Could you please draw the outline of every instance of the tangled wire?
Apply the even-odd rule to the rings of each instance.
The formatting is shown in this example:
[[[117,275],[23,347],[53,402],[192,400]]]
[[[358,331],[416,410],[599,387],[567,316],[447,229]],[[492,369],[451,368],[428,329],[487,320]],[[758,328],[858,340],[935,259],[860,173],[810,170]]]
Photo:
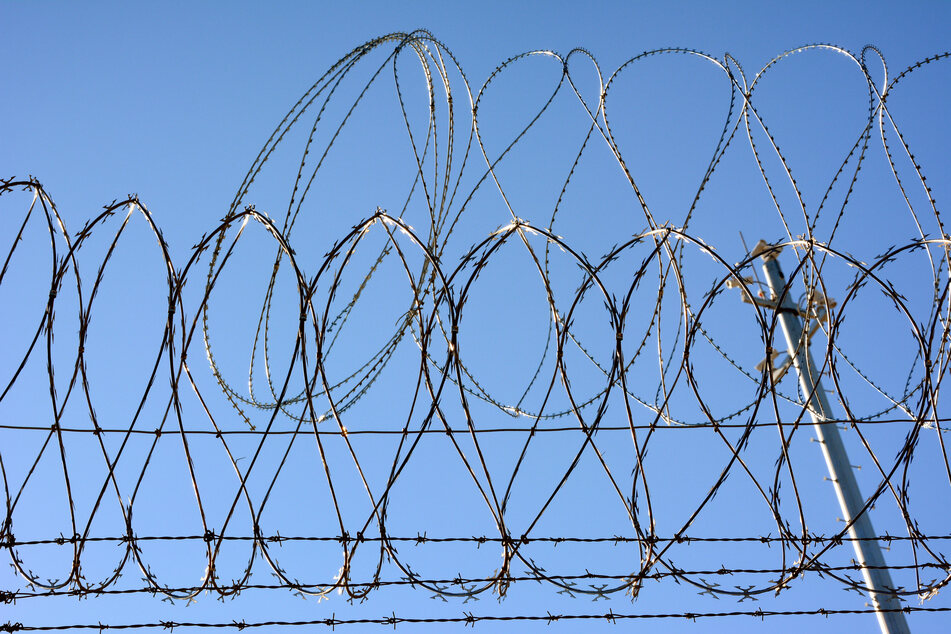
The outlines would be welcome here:
[[[913,562],[890,566],[915,575],[894,594],[931,598],[951,580],[951,565],[939,548],[951,535],[946,522],[921,528],[930,509],[910,503],[916,483],[927,480],[928,505],[940,506],[951,482],[939,392],[949,366],[951,244],[927,180],[887,103],[903,81],[951,55],[930,56],[891,78],[880,51],[868,46],[858,55],[831,45],[809,45],[781,54],[750,79],[736,60],[680,48],[640,53],[606,78],[588,51],[534,51],[505,60],[475,94],[454,55],[429,33],[420,31],[373,39],[337,61],[293,106],[261,149],[222,220],[197,242],[184,264],[176,260],[153,215],[135,195],[116,201],[74,233],[36,179],[0,180],[0,203],[18,227],[0,273],[0,285],[21,293],[13,272],[32,228],[38,224],[49,239],[52,266],[48,284],[32,266],[24,284],[49,291],[39,320],[11,335],[0,392],[5,513],[0,540],[24,586],[3,591],[5,602],[36,596],[140,592],[187,600],[209,590],[225,598],[249,588],[285,588],[321,598],[336,590],[360,600],[381,586],[406,585],[445,597],[504,596],[514,582],[543,581],[570,595],[638,594],[646,580],[675,579],[708,594],[746,599],[784,591],[812,571],[864,593],[860,564],[832,561],[833,554],[851,552],[852,520],[822,534],[809,529],[815,505],[797,462],[818,449],[798,449],[816,413],[797,381],[779,318],[785,309],[804,323],[800,353],[811,355],[841,416],[821,416],[816,425],[843,426],[854,450],[871,463],[863,509],[893,528],[874,540],[903,545]],[[729,92],[726,119],[701,178],[678,224],[659,219],[623,155],[608,113],[616,86],[644,61],[674,55],[704,61]],[[757,103],[757,87],[784,62],[805,53],[836,54],[848,60],[868,93],[867,117],[817,206],[809,206]],[[147,376],[131,416],[101,416],[89,359],[94,308],[124,236],[139,215],[158,243],[164,279],[167,311],[149,358]],[[346,128],[390,70],[410,153],[411,176],[401,208],[377,209],[344,231],[292,233],[333,152],[346,143]],[[745,141],[786,236],[731,263],[694,229],[696,212],[730,152]],[[415,534],[392,533],[393,500],[431,438],[443,439],[442,456],[462,469],[494,533],[473,536],[429,536],[424,515]],[[566,97],[584,110],[581,142],[545,221],[525,221],[502,173],[550,111]],[[560,211],[590,154],[606,150],[645,225],[596,257],[560,232]],[[863,166],[883,158],[918,235],[876,256],[848,253],[839,235]],[[511,252],[520,252],[540,291],[516,296],[543,305],[548,324],[530,331],[541,350],[513,350],[513,357],[531,359],[525,374],[483,357],[498,304],[485,306],[480,284],[505,286]],[[231,378],[230,318],[216,317],[216,301],[256,226],[276,253],[264,266],[256,309],[246,390]],[[559,67],[554,89],[503,150],[492,150],[479,125],[489,90],[515,69],[539,57]],[[289,536],[265,527],[278,483],[304,443],[325,488],[332,533]],[[175,441],[201,526],[191,534],[160,535],[140,522],[144,486],[163,477],[157,449]],[[672,448],[660,438],[672,431],[722,453],[701,496],[682,515],[669,516],[670,483],[658,483],[665,466],[647,459]],[[626,527],[581,538],[557,532],[559,500],[592,474]],[[439,543],[499,548],[493,572],[460,576],[418,573],[404,547]],[[624,549],[625,572],[555,573],[529,549],[539,546],[601,544]],[[778,563],[769,567],[683,565],[684,546],[725,542],[778,547]],[[718,496],[739,480],[745,506],[760,514],[752,535],[697,537]],[[146,551],[154,542],[198,544],[205,569],[198,584],[169,583]],[[65,487],[70,533],[24,538],[17,512]],[[339,547],[333,579],[301,580],[287,570],[278,549],[294,543]],[[250,205],[275,196],[262,182],[296,134],[302,142],[282,222]],[[865,353],[875,325],[849,329],[874,296],[888,310],[907,361]],[[464,248],[454,242],[487,191],[511,219]],[[382,328],[362,316],[381,277],[387,294],[406,288],[394,327],[369,347]],[[91,545],[120,545],[119,561],[103,579],[87,580]],[[786,286],[777,293],[761,282],[757,268],[764,255],[790,263]],[[32,572],[31,553],[42,562],[42,546],[72,551],[57,579]],[[65,301],[79,324],[68,353],[54,337],[56,310]],[[423,71],[427,115],[420,119],[407,89],[406,66]],[[223,553],[236,544],[246,549],[238,575],[226,580]],[[33,491],[44,456],[59,463],[56,480]],[[83,256],[98,239],[106,248],[91,276]],[[383,452],[359,447],[360,435],[396,441]],[[501,437],[513,460],[501,470],[490,439]],[[200,474],[211,453],[227,467],[211,479]],[[744,574],[753,583],[723,587],[709,577]],[[131,589],[118,582],[123,572],[138,569],[145,584]],[[312,245],[328,233],[334,238],[326,253],[309,261]],[[386,377],[395,367],[402,382],[399,397],[387,391]],[[313,485],[295,481],[297,504],[307,504]],[[35,405],[28,417],[10,404],[18,393]],[[41,392],[49,392],[49,418],[36,422]],[[539,453],[554,456],[542,474],[532,461]],[[526,487],[536,491],[536,503],[514,502]],[[597,100],[586,99],[583,83],[595,77]],[[256,565],[275,576],[272,585],[257,580]],[[27,440],[41,437],[38,452],[24,456]],[[132,456],[137,438],[147,441],[141,459]],[[79,457],[75,434],[92,441]],[[590,63],[594,73],[579,79],[579,63]],[[203,383],[206,362],[218,392]],[[415,213],[425,220],[421,231],[407,221]],[[40,368],[45,381],[31,381],[30,368]],[[251,438],[247,457],[234,443]],[[227,312],[244,314],[247,299]],[[104,476],[91,478],[94,461]]]

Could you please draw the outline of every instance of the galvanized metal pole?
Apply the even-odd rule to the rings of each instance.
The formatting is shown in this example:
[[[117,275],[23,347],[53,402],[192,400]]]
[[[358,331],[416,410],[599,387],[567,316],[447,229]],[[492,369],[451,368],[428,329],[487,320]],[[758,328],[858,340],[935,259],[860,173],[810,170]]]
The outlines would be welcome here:
[[[832,419],[832,410],[820,382],[820,377],[810,353],[809,344],[804,338],[797,307],[787,290],[782,304],[776,308],[779,321],[786,339],[788,350],[803,393],[808,400],[808,409],[816,431],[845,521],[852,522],[849,533],[852,538],[857,562],[861,567],[866,586],[876,610],[900,610],[902,606],[896,594],[868,513],[863,513],[864,502],[836,424],[821,423]],[[763,270],[774,300],[778,300],[786,287],[786,281],[776,259],[779,251],[771,251],[762,254]],[[904,614],[899,611],[877,611],[876,615],[882,632],[886,634],[904,634],[910,632]],[[754,250],[754,255],[761,253],[767,245],[761,241]]]

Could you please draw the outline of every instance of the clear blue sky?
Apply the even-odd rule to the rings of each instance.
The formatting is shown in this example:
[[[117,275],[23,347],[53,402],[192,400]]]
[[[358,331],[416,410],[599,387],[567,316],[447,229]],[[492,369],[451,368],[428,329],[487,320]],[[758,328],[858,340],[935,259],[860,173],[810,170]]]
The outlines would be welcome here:
[[[857,54],[869,43],[882,50],[892,77],[911,63],[951,48],[951,4],[842,2],[334,3],[0,3],[0,54],[5,70],[0,99],[0,177],[37,177],[74,233],[112,200],[136,193],[163,231],[177,267],[183,267],[194,244],[224,216],[256,154],[289,108],[337,60],[372,37],[425,27],[454,53],[474,93],[506,58],[531,50],[589,50],[606,76],[641,51],[684,46],[719,58],[731,54],[751,78],[776,55],[806,43],[835,43]],[[516,586],[505,601],[444,602],[423,591],[377,589],[364,604],[350,605],[341,597],[303,601],[282,590],[255,590],[222,604],[207,594],[188,607],[148,598],[28,599],[4,608],[0,620],[35,625],[104,622],[271,620],[481,614],[704,612],[756,609],[666,581],[647,586],[637,601],[572,599],[548,586]],[[609,123],[657,221],[681,224],[727,114],[729,92],[712,63],[676,56],[631,67],[613,89]],[[395,214],[406,200],[411,167],[390,73],[358,109],[323,170],[291,241],[309,278],[343,231],[381,207]],[[812,213],[865,122],[867,92],[853,64],[837,53],[813,51],[784,63],[764,79],[759,103]],[[153,241],[138,218],[117,252],[92,325],[89,362],[97,413],[113,427],[126,427],[154,358],[166,306],[163,272]],[[548,306],[524,253],[511,244],[473,287],[461,341],[480,383],[507,403],[517,402],[546,340]],[[491,535],[494,528],[458,459],[444,439],[421,444],[392,498],[390,534]],[[544,227],[589,123],[572,95],[564,94],[497,173],[516,215]],[[737,231],[749,242],[786,237],[741,130],[698,207],[691,229],[731,262],[745,254]],[[555,231],[593,259],[648,224],[602,139],[593,149],[566,194]],[[664,534],[677,529],[724,465],[722,441],[691,430],[659,433],[651,448],[651,484]],[[253,331],[274,247],[258,230],[247,242],[214,302],[215,351],[233,385],[244,386]],[[865,176],[848,205],[837,244],[864,260],[917,234],[873,135]],[[911,78],[896,97],[896,114],[941,204],[951,170],[945,155],[951,136],[946,116],[951,74],[946,63]],[[531,59],[502,74],[487,90],[479,120],[487,151],[497,156],[549,95],[561,68],[550,59]],[[608,507],[604,471],[588,456],[534,534],[602,536],[631,533],[621,513]],[[288,534],[337,534],[311,447],[295,452],[273,496],[265,528]],[[409,298],[396,262],[381,271],[386,287],[369,288],[328,366],[333,378],[346,376],[389,337]],[[911,362],[907,324],[894,316],[868,319],[886,304],[870,299],[848,317],[850,353],[881,384],[900,393]],[[180,446],[164,440],[136,507],[138,533],[195,534],[193,497],[180,462]],[[419,355],[404,341],[390,371],[348,415],[347,429],[390,427],[406,410]],[[512,526],[531,518],[578,447],[578,435],[539,440],[514,490]],[[873,631],[874,618],[862,617],[635,621],[653,631]],[[56,460],[44,460],[20,510],[17,539],[53,537],[69,530]],[[745,504],[753,489],[734,473],[735,482],[688,532],[707,536],[769,533],[763,504]],[[313,113],[308,114],[242,201],[281,220]],[[432,577],[491,574],[499,558],[491,547],[404,545],[414,568]],[[533,545],[532,557],[562,575],[592,570],[623,572],[638,555],[611,544],[595,547]],[[821,458],[806,429],[796,460],[815,533],[834,530],[837,511]],[[9,306],[43,306],[47,278],[30,279],[28,258],[2,288],[5,347],[20,350],[31,318]],[[738,297],[724,295],[703,323],[733,355],[754,365],[763,350],[748,312],[737,322]],[[677,566],[698,569],[781,566],[779,550],[732,545],[687,547],[676,554]],[[481,187],[446,252],[451,261],[511,217],[494,187]],[[784,610],[863,607],[867,599],[813,575],[761,607]],[[750,402],[756,386],[732,374],[703,344],[694,363],[711,362],[699,389],[721,416]],[[17,419],[48,426],[49,405],[28,407],[44,388],[42,362],[0,406],[0,423]],[[155,570],[175,583],[195,583],[204,570],[198,547],[189,544],[151,551]],[[340,564],[338,551],[324,544],[286,547],[290,575],[330,580]],[[219,512],[235,497],[228,464],[213,443],[201,448],[209,505]],[[913,492],[924,530],[948,535],[948,483]],[[614,336],[595,296],[576,315],[596,358],[609,359]],[[0,446],[13,488],[44,436],[0,431]],[[370,479],[385,478],[396,448],[387,437],[358,445]],[[630,438],[603,441],[612,472],[630,477]],[[486,442],[491,464],[508,473],[521,445],[500,438]],[[340,443],[330,448],[345,494],[364,495]],[[473,148],[463,173],[455,211],[486,169],[481,153]],[[401,74],[417,124],[422,102],[420,74],[407,64]],[[930,435],[914,482],[932,481],[941,455]],[[66,556],[51,547],[35,550],[36,568],[54,578]],[[5,249],[25,198],[0,199]],[[569,260],[552,256],[560,291],[572,293],[580,281]],[[757,436],[750,460],[770,474],[777,443]],[[296,318],[292,311],[276,318],[274,348],[286,356],[289,340]],[[205,394],[216,394],[198,338],[189,352]],[[583,94],[597,95],[591,66],[576,56],[571,69]],[[97,544],[87,574],[104,576],[117,547]],[[692,283],[701,294],[715,277],[702,277],[707,257],[691,250]],[[587,395],[600,377],[576,354],[578,392]],[[913,631],[943,631],[947,616],[913,615]],[[132,486],[148,439],[130,448],[129,468],[119,474]],[[141,427],[155,427],[167,380],[162,377]],[[477,403],[480,425],[509,425],[513,418]],[[76,334],[68,297],[57,311],[64,341]],[[101,465],[76,456],[79,481],[101,479]],[[109,241],[92,241],[84,271],[91,276]],[[686,383],[673,409],[687,417],[698,414]],[[857,412],[870,415],[884,399],[858,391]],[[41,233],[33,233],[34,257],[34,266],[49,266]],[[607,627],[601,623],[557,623],[547,629],[569,632]],[[112,508],[92,531],[122,532]],[[883,508],[879,528],[900,534],[899,517]],[[218,393],[213,397],[229,429],[242,428]],[[207,426],[194,399],[184,404],[188,421]],[[873,437],[878,452],[891,460],[893,436]],[[426,225],[425,212],[411,206],[406,217],[417,230]],[[73,438],[72,452],[99,452],[91,439]],[[657,370],[636,375],[653,399]],[[11,570],[3,567],[0,589],[21,588]],[[90,423],[79,402],[68,413],[79,427]],[[899,267],[913,300],[921,280]],[[354,518],[365,512],[363,498],[342,504]],[[633,310],[628,332],[636,332],[650,317]],[[521,631],[535,626],[478,624],[476,628]],[[648,252],[635,250],[620,262],[636,267]],[[254,452],[253,439],[234,445],[241,459]],[[621,399],[611,403],[614,424],[624,424]],[[192,297],[200,290],[206,264],[193,273]],[[889,562],[909,563],[910,551],[895,548]],[[222,558],[238,575],[242,551]],[[852,553],[844,546],[829,561],[847,564]],[[724,586],[765,582],[758,579],[718,579]],[[789,188],[777,192],[785,211],[792,207]],[[260,566],[253,579],[266,585],[274,579]],[[336,124],[318,126],[319,146]],[[326,121],[339,121],[343,111],[329,109]],[[647,284],[633,304],[657,291]],[[841,264],[829,280],[847,279]],[[868,454],[854,458],[870,473]],[[371,64],[353,72],[364,82]],[[833,188],[831,210],[844,193]],[[343,280],[351,295],[358,278]],[[948,605],[943,593],[930,605]]]

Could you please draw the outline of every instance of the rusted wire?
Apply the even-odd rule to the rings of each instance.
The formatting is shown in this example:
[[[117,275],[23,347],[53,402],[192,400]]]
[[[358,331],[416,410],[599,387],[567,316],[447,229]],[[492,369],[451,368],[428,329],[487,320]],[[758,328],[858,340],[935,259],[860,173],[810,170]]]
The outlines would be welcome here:
[[[865,508],[891,514],[905,534],[881,534],[876,541],[907,544],[912,561],[893,568],[915,572],[915,583],[896,590],[902,596],[932,597],[951,580],[951,565],[937,547],[950,529],[922,531],[909,496],[921,468],[940,474],[945,495],[951,482],[940,388],[949,366],[951,244],[924,173],[887,102],[911,74],[950,57],[943,52],[877,82],[869,65],[884,58],[871,46],[858,54],[825,43],[786,51],[749,79],[737,62],[686,49],[660,49],[636,55],[606,77],[588,51],[534,51],[505,60],[475,92],[454,55],[429,33],[421,31],[373,39],[339,60],[295,103],[257,155],[223,219],[198,241],[186,262],[177,261],[151,212],[135,195],[112,203],[73,234],[37,179],[0,179],[0,204],[25,191],[29,200],[0,273],[6,283],[31,223],[40,224],[50,241],[51,271],[29,270],[27,284],[50,290],[43,314],[6,358],[0,402],[30,385],[26,369],[45,363],[50,406],[27,419],[2,415],[0,434],[40,439],[38,452],[21,474],[7,468],[14,445],[0,444],[6,506],[0,544],[26,588],[5,589],[4,599],[68,595],[83,597],[140,592],[187,600],[207,591],[229,597],[251,588],[284,588],[322,598],[337,589],[360,601],[375,589],[399,582],[447,597],[503,596],[515,580],[542,582],[579,596],[637,595],[642,580],[673,577],[706,593],[740,599],[781,593],[810,570],[861,592],[855,567],[827,561],[851,540],[847,531],[820,535],[809,531],[794,447],[806,432],[807,400],[793,381],[785,381],[774,352],[784,348],[773,301],[754,278],[760,252],[730,263],[692,227],[698,204],[728,151],[746,142],[786,235],[764,253],[786,253],[790,264],[786,294],[797,298],[817,363],[844,416],[821,423],[845,425],[874,475]],[[730,96],[715,148],[681,223],[662,222],[643,194],[617,142],[611,97],[641,62],[670,54],[710,65]],[[374,87],[391,76],[416,173],[400,210],[372,212],[338,236],[310,270],[303,264],[310,238],[292,234],[327,158]],[[99,422],[86,342],[111,259],[139,217],[156,241],[164,277],[167,314],[136,411],[122,424]],[[809,207],[757,101],[759,87],[784,61],[802,54],[844,56],[867,90],[868,113],[818,205]],[[495,393],[470,363],[465,341],[482,276],[512,248],[522,248],[547,298],[548,336],[530,377],[514,401]],[[469,537],[390,536],[387,525],[393,491],[426,436],[446,436],[448,456],[467,474],[498,534]],[[581,142],[546,223],[521,219],[499,172],[559,98],[576,99],[585,113]],[[618,236],[618,243],[596,258],[556,231],[574,176],[597,144],[613,157],[647,229]],[[259,295],[245,391],[229,378],[212,311],[246,235],[259,230],[272,242],[274,261]],[[651,480],[646,450],[667,430],[706,437],[729,456],[698,506],[672,531],[659,530],[658,487]],[[879,144],[919,234],[876,255],[847,253],[840,232],[861,168]],[[323,535],[267,535],[260,524],[291,453],[305,442],[324,478],[336,529]],[[907,324],[913,361],[900,391],[882,384],[879,371],[853,359],[844,343],[848,310],[872,291]],[[135,519],[142,482],[168,476],[150,468],[157,446],[178,443],[203,535],[140,535]],[[548,98],[508,144],[496,150],[479,116],[502,77],[532,60],[553,61],[561,72]],[[629,534],[597,537],[545,535],[540,527],[587,459],[629,523]],[[355,361],[339,338],[386,263],[395,266],[409,291],[405,311],[381,345]],[[638,566],[622,575],[586,573],[614,585],[578,585],[572,576],[552,574],[525,551],[530,543],[633,545]],[[717,571],[675,562],[677,544],[718,542],[779,544],[780,566],[721,568],[727,574],[770,574],[748,586],[723,587],[703,580]],[[495,573],[459,580],[417,573],[398,547],[405,543],[493,544],[502,552]],[[22,537],[16,521],[44,455],[57,455],[72,534]],[[731,476],[749,481],[750,501],[773,524],[769,535],[689,536]],[[255,183],[286,140],[301,131],[306,140],[280,223],[255,208]],[[541,503],[513,525],[514,504],[528,456],[542,437],[557,437],[572,448],[564,472],[538,486]],[[203,542],[205,576],[194,586],[168,585],[153,571],[142,544],[173,541]],[[286,542],[337,542],[342,563],[335,579],[305,584],[287,573],[275,548]],[[387,423],[376,427],[350,415],[394,364],[416,381],[408,411],[386,411]],[[693,614],[583,615],[310,621],[306,624],[451,622],[862,613],[848,609]],[[201,483],[194,457],[201,439],[213,439],[233,474],[236,491],[225,512],[212,516],[207,499],[220,493]],[[749,304],[746,339],[765,362],[757,367],[731,351],[707,320],[725,302]],[[455,241],[479,192],[496,190],[510,221],[461,249]],[[750,399],[724,410],[706,387],[717,382],[703,360],[712,355],[745,383]],[[112,541],[124,551],[109,577],[92,583],[83,574],[87,545]],[[55,580],[31,572],[29,548],[42,545],[71,549],[69,568]],[[54,338],[56,309],[65,294],[78,314],[75,350],[69,365]],[[70,435],[92,438],[107,473],[101,481],[76,471]],[[513,470],[501,475],[487,457],[490,435],[503,433],[520,448]],[[250,544],[243,575],[226,581],[217,575],[222,548],[233,541]],[[422,136],[409,105],[408,62],[422,71],[428,110]],[[117,476],[133,440],[153,437],[131,487]],[[605,355],[580,324],[593,303],[614,347]],[[361,457],[355,437],[399,437],[392,456]],[[927,271],[928,296],[908,298],[893,271],[914,263],[915,282]],[[765,471],[750,447],[760,431],[776,431],[772,466]],[[592,63],[599,88],[596,103],[585,100],[572,64]],[[621,474],[606,455],[623,435],[630,438],[631,457]],[[372,549],[375,563],[369,579],[351,574],[357,553]],[[886,427],[897,441],[881,456],[869,435]],[[280,293],[293,295],[296,330],[287,351],[286,303]],[[340,500],[363,497],[370,511],[355,522]],[[250,627],[276,623],[169,623],[148,627]],[[574,290],[566,293],[556,258],[575,268]],[[870,412],[858,407],[865,389],[876,393],[884,404]],[[239,436],[254,439],[253,454],[238,457],[233,444]],[[260,561],[278,581],[268,586],[255,580],[253,570]],[[121,587],[120,575],[138,569],[144,587]],[[104,239],[106,255],[89,263],[84,248]],[[101,531],[105,507],[117,510],[122,523]],[[406,217],[422,208],[429,224],[415,230]],[[326,444],[333,441],[347,459],[348,478]],[[205,362],[227,407],[205,387]],[[80,402],[91,424],[78,424],[68,413]],[[512,425],[485,424],[484,410],[509,418]],[[7,623],[5,631],[64,629]],[[371,475],[382,459],[390,466],[383,482]],[[133,628],[147,625],[72,625],[68,628]],[[328,368],[343,357],[351,366],[344,374]],[[359,85],[351,101],[339,103],[352,81]],[[88,513],[80,515],[78,498],[93,500]],[[836,208],[831,193],[847,190]],[[792,191],[792,209],[778,190]],[[589,364],[577,381],[579,359]],[[641,370],[655,367],[652,383]]]

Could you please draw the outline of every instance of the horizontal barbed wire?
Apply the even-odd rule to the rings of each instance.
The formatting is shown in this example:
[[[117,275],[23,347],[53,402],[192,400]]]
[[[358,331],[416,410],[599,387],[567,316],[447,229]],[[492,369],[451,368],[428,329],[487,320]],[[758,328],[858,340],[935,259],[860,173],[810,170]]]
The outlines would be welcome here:
[[[239,630],[248,628],[272,626],[325,626],[333,628],[338,626],[367,624],[386,625],[437,623],[474,625],[479,622],[540,622],[550,624],[560,621],[606,621],[615,625],[616,621],[666,619],[680,619],[694,621],[698,619],[748,616],[763,619],[767,617],[792,616],[824,616],[874,614],[874,609],[837,609],[815,608],[802,610],[741,610],[712,612],[644,613],[632,614],[616,613],[612,610],[598,614],[543,614],[498,616],[494,615],[476,615],[465,611],[461,617],[399,617],[394,613],[389,616],[376,618],[329,618],[306,620],[276,620],[251,622],[247,621],[213,622],[162,621],[150,623],[118,624],[78,624],[51,626],[27,626],[20,623],[8,623],[0,626],[0,631],[12,632],[25,631],[54,631],[72,629],[94,629],[99,630],[122,629],[160,628],[172,631],[176,628],[233,628]],[[925,607],[907,606],[899,610],[882,610],[909,613],[941,613],[951,611],[951,607]]]

